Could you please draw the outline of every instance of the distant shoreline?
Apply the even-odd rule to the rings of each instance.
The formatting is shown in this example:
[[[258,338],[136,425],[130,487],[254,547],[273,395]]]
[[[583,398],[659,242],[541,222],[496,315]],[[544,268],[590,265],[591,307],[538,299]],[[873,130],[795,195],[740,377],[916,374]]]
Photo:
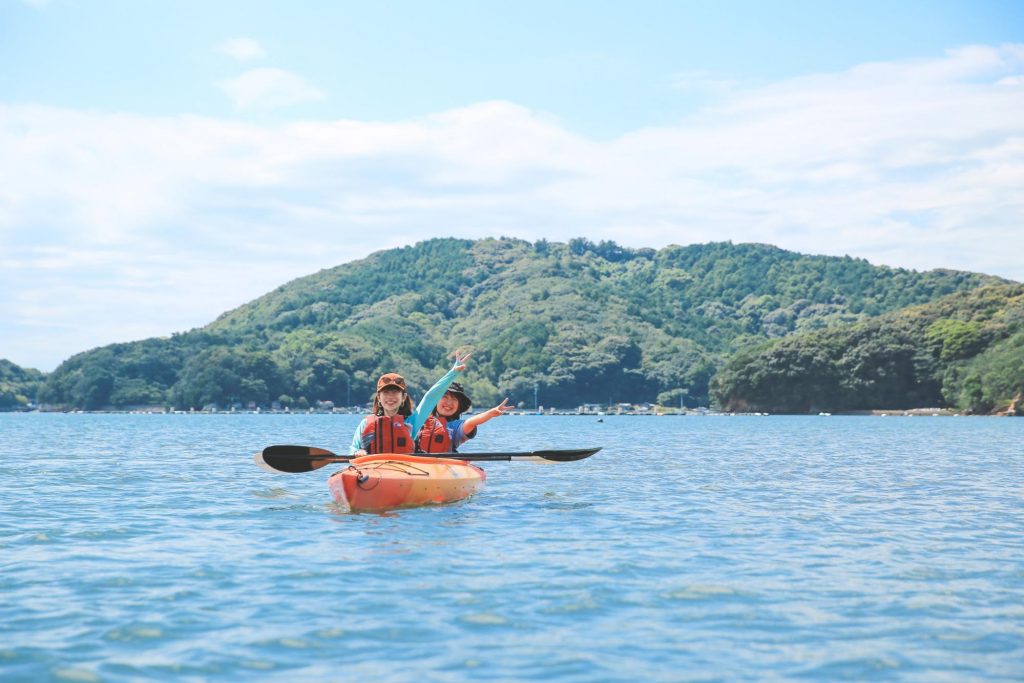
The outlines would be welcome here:
[[[683,410],[672,409],[664,411],[631,411],[600,413],[553,409],[541,411],[515,411],[505,414],[513,417],[536,416],[567,416],[602,419],[608,417],[636,416],[655,417],[775,417],[782,416],[825,417],[1016,417],[1007,413],[987,414],[974,414],[962,413],[946,408],[915,408],[911,409],[880,409],[810,413],[728,412],[709,410]],[[320,411],[252,410],[213,410],[195,411],[153,409],[96,410],[7,410],[0,413],[49,414],[136,415],[290,415],[298,416],[321,415],[364,415],[365,411],[346,410]]]

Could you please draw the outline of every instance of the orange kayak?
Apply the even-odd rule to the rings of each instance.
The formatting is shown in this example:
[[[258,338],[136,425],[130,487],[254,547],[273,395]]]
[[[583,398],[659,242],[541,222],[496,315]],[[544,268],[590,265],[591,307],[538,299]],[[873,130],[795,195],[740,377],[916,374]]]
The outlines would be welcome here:
[[[483,488],[486,478],[485,471],[467,461],[400,454],[377,454],[358,457],[352,460],[349,467],[330,476],[328,485],[336,502],[354,512],[377,512],[401,508],[449,503],[465,499]]]

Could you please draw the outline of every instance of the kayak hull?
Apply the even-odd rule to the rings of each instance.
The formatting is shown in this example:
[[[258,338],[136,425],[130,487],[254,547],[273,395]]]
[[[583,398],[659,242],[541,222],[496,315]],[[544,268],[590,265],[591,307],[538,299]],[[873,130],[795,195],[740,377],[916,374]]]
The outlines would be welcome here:
[[[400,454],[365,455],[352,460],[349,467],[332,474],[327,482],[335,502],[354,512],[379,512],[403,508],[451,503],[467,498],[483,488],[487,477],[483,469],[465,461]]]

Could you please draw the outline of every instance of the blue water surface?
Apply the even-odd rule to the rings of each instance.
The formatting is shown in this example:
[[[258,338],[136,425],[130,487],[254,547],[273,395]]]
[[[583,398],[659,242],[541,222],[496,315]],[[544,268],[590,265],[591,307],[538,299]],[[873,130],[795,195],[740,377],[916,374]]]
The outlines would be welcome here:
[[[0,414],[0,681],[134,681],[278,680],[283,681],[586,681],[809,680],[1004,681],[1024,679],[1024,420],[957,417],[591,417],[509,416],[489,422],[466,451],[604,446],[589,460],[564,464],[492,463],[484,492],[459,504],[379,515],[343,513],[331,503],[325,480],[334,467],[303,474],[269,474],[253,465],[252,453],[272,443],[299,443],[343,450],[359,417],[322,415],[180,415]]]

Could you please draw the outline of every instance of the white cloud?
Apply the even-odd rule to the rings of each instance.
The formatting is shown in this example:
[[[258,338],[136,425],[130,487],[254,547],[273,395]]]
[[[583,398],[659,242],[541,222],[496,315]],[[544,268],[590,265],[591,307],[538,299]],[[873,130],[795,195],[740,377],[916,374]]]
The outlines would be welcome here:
[[[305,102],[325,99],[325,93],[294,73],[279,68],[256,68],[247,71],[237,77],[217,83],[239,109],[245,109],[282,107]]]
[[[259,42],[253,39],[244,37],[237,37],[225,41],[217,46],[216,50],[221,53],[227,55],[240,62],[255,60],[266,56],[266,51]]]
[[[628,246],[659,246],[716,240],[760,241],[803,252],[861,256],[878,263],[917,268],[948,267],[982,271],[1024,280],[1024,119],[1024,89],[1004,85],[1024,72],[1024,50],[1009,46],[962,48],[937,59],[863,65],[845,72],[795,79],[758,88],[733,88],[700,114],[670,126],[642,129],[608,142],[583,138],[550,117],[508,102],[484,102],[415,120],[391,123],[356,121],[306,122],[270,127],[197,117],[151,118],[22,105],[0,106],[0,317],[0,357],[49,369],[75,351],[94,345],[189,329],[290,279],[383,249],[434,236],[612,239]],[[254,106],[261,94],[241,98]]]

